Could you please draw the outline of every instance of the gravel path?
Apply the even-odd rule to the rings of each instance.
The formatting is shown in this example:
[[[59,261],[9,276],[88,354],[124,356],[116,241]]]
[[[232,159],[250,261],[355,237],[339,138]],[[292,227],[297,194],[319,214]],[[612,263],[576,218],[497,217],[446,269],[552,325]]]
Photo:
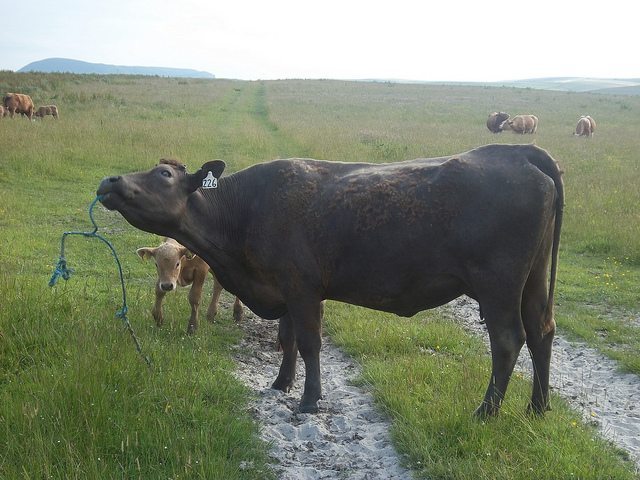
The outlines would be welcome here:
[[[350,384],[359,374],[359,367],[327,339],[323,339],[321,362],[324,398],[319,402],[320,412],[314,415],[296,413],[304,377],[303,362],[299,360],[296,386],[288,395],[269,388],[277,374],[282,355],[275,348],[278,322],[263,320],[249,313],[243,325],[245,336],[237,351],[237,377],[257,393],[252,410],[262,426],[261,437],[272,444],[272,455],[278,465],[278,479],[285,480],[349,479],[354,480],[397,480],[414,478],[401,464],[402,460],[391,445],[388,419],[376,410],[372,396],[366,391]],[[551,382],[553,388],[570,402],[587,422],[596,422],[603,436],[628,452],[640,470],[640,407],[635,403],[640,397],[640,379],[637,375],[619,373],[614,362],[584,345],[572,344],[556,335],[552,357]],[[485,328],[479,321],[476,302],[463,297],[442,308],[449,312],[469,330],[488,339]],[[527,374],[531,372],[529,356],[524,348],[517,367]]]
[[[360,371],[355,363],[324,337],[321,355],[321,372],[323,383],[323,399],[319,401],[319,414],[302,414],[296,412],[304,380],[303,362],[300,358],[297,364],[297,380],[291,392],[286,394],[270,388],[277,375],[282,356],[276,349],[277,321],[268,321],[249,314],[250,318],[244,323],[245,337],[239,347],[236,357],[238,365],[236,375],[257,394],[253,407],[254,413],[262,426],[262,438],[273,444],[272,455],[279,465],[279,480],[347,479],[352,480],[397,480],[412,479],[411,474],[400,465],[400,458],[391,444],[388,419],[376,410],[372,396],[362,389],[351,385],[351,381],[359,376]]]

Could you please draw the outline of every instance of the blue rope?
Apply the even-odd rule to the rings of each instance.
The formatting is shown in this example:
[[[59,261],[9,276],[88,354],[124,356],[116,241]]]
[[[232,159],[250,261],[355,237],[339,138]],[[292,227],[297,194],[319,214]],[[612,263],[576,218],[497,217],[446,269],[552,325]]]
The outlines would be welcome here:
[[[140,343],[127,317],[128,307],[127,307],[125,283],[121,264],[116,252],[112,244],[108,240],[97,233],[98,227],[93,216],[93,210],[98,201],[102,198],[100,195],[94,199],[89,208],[89,216],[94,228],[92,232],[72,231],[63,233],[61,241],[61,249],[59,259],[49,283],[50,288],[54,286],[61,276],[65,281],[68,280],[73,272],[73,269],[68,268],[65,256],[65,241],[67,236],[72,235],[80,235],[89,238],[97,238],[109,247],[117,265],[122,289],[122,308],[116,312],[116,317],[120,318],[132,337],[138,352],[144,359],[149,367],[152,368],[151,359],[143,354]]]

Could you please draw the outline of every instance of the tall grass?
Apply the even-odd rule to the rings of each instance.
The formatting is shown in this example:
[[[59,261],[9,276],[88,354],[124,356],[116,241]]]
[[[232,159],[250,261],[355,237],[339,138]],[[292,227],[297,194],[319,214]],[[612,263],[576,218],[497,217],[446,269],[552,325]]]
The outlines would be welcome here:
[[[637,116],[640,98],[465,86],[373,84],[327,81],[249,82],[90,75],[22,74],[0,72],[0,90],[30,93],[37,105],[55,103],[60,109],[61,120],[0,119],[0,355],[0,478],[268,478],[266,450],[246,409],[249,394],[232,377],[231,349],[240,334],[225,310],[214,327],[204,322],[196,337],[184,336],[189,309],[183,291],[166,304],[169,325],[157,330],[148,313],[153,301],[153,268],[137,259],[135,248],[158,243],[154,236],[132,229],[118,214],[98,209],[95,218],[120,255],[129,294],[129,317],[156,369],[149,372],[115,314],[122,300],[113,259],[100,243],[76,237],[67,241],[67,259],[76,274],[51,290],[46,285],[58,256],[62,231],[91,229],[86,210],[102,177],[151,167],[160,157],[180,157],[192,171],[209,159],[224,158],[229,173],[266,159],[307,156],[334,160],[383,162],[456,153],[487,143],[535,142],[555,155],[565,171],[567,202],[561,255],[558,316],[560,327],[611,351],[610,343],[601,343],[603,328],[624,347],[626,365],[633,370],[638,333],[631,321],[619,336],[609,312],[619,312],[629,319],[638,316],[636,280],[640,277],[640,241],[634,231],[638,220]],[[395,438],[420,474],[434,478],[514,478],[542,478],[554,471],[583,478],[629,478],[629,468],[561,406],[550,414],[551,421],[535,422],[520,415],[529,388],[515,381],[503,417],[480,427],[469,416],[487,375],[486,360],[477,345],[445,322],[422,316],[406,321],[333,304],[327,320],[332,334],[365,364],[364,379],[395,419]],[[483,124],[492,110],[538,114],[541,128],[536,136],[491,135]],[[590,113],[600,125],[593,139],[580,139],[570,135],[579,115]],[[580,306],[591,299],[588,311]]]

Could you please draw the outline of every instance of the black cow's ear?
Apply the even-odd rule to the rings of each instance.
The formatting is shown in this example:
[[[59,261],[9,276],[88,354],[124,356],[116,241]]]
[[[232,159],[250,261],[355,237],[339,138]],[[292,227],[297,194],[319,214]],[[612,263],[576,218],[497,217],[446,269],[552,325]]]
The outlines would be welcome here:
[[[189,176],[189,188],[191,193],[201,187],[204,188],[217,188],[217,182],[226,166],[225,162],[221,160],[215,160],[205,163],[200,170]]]

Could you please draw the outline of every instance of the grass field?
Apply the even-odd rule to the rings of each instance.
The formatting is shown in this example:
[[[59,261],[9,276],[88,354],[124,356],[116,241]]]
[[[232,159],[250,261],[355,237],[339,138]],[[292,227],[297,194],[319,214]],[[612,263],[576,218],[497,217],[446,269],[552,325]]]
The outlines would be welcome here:
[[[147,369],[115,313],[121,306],[120,286],[113,257],[101,243],[78,237],[67,239],[66,257],[75,274],[52,289],[46,286],[57,260],[62,231],[91,229],[86,210],[103,176],[149,168],[162,156],[179,157],[193,170],[209,159],[223,158],[230,173],[260,161],[295,156],[335,160],[384,162],[456,153],[488,143],[535,142],[558,159],[565,172],[566,204],[559,274],[557,319],[561,333],[586,341],[619,361],[622,367],[640,374],[639,322],[640,242],[638,235],[640,192],[638,117],[640,97],[501,88],[324,81],[280,81],[258,82],[37,74],[0,73],[0,91],[28,92],[37,104],[58,104],[61,118],[28,123],[25,119],[0,119],[0,299],[0,478],[269,478],[266,446],[258,440],[258,429],[247,412],[248,393],[232,376],[231,349],[241,334],[224,308],[216,325],[203,324],[197,336],[184,336],[189,309],[185,291],[166,302],[168,325],[156,329],[149,313],[153,300],[154,268],[138,259],[134,249],[159,242],[158,238],[131,228],[118,214],[97,209],[96,220],[122,260],[129,301],[129,318],[155,368]],[[428,478],[634,478],[633,467],[556,398],[545,421],[522,416],[530,382],[515,378],[500,418],[482,425],[470,418],[484,388],[490,364],[476,340],[467,337],[455,325],[428,312],[407,320],[333,302],[327,309],[327,328],[335,339],[364,365],[363,382],[369,383],[394,422],[394,437],[418,475]],[[536,136],[492,135],[484,126],[488,112],[535,113],[541,120]],[[571,136],[579,115],[589,113],[599,122],[596,134],[591,140]]]

